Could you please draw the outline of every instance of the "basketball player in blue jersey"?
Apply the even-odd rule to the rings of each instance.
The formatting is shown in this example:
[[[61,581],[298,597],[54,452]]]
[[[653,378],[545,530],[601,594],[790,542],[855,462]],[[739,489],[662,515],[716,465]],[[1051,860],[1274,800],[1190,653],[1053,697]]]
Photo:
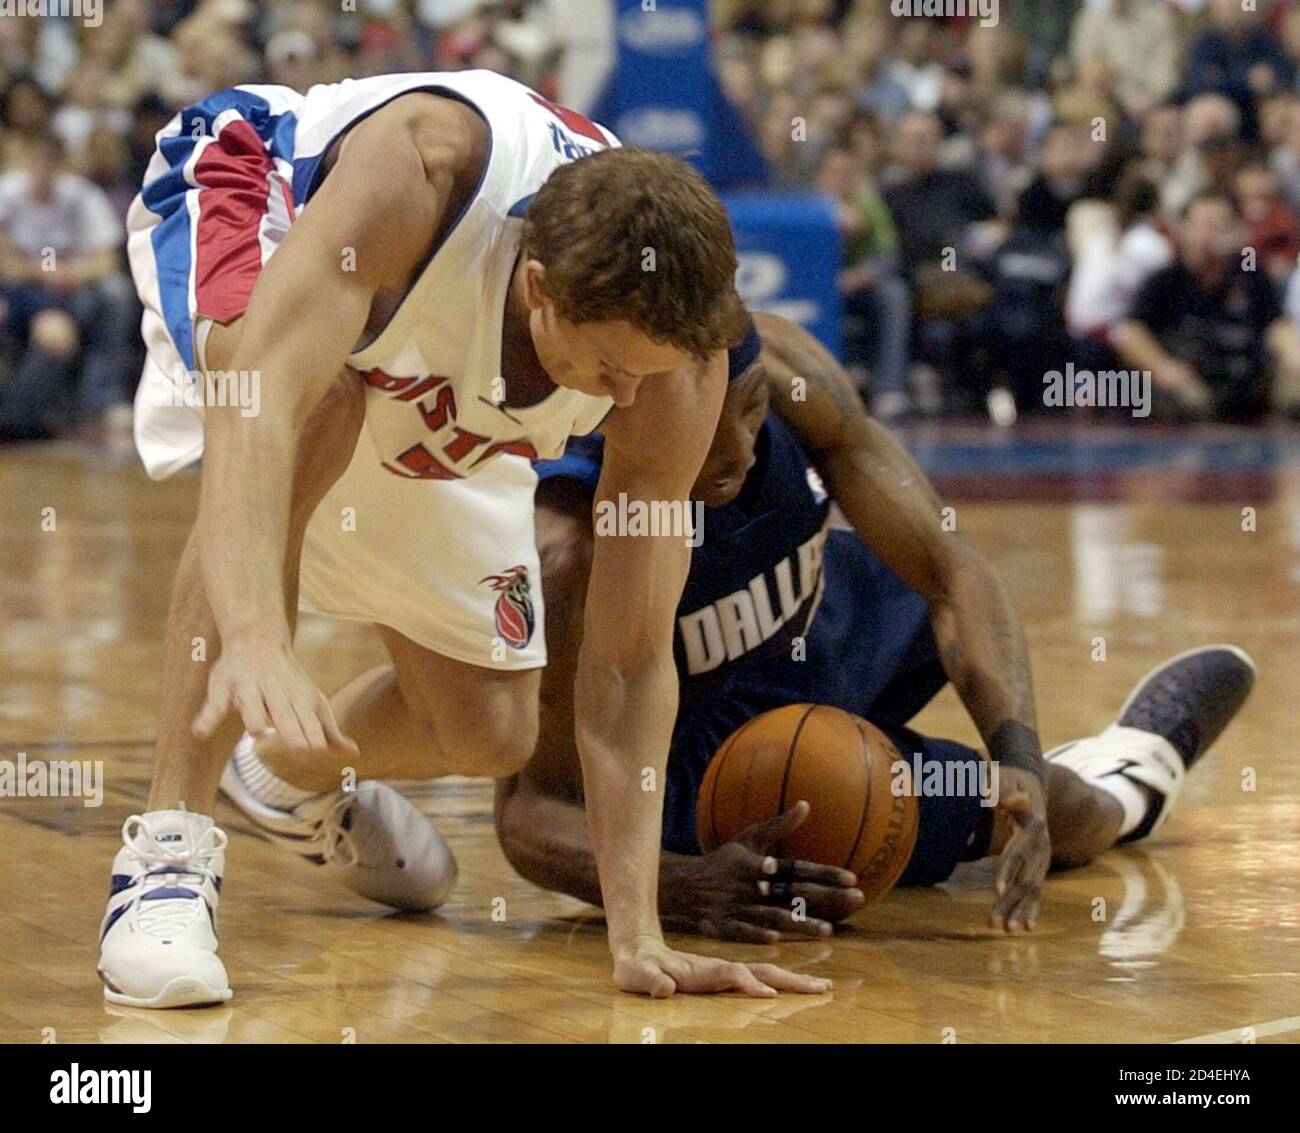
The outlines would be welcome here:
[[[1166,662],[1145,679],[1104,732],[1048,752],[1039,773],[1028,759],[1038,746],[1028,660],[1013,609],[991,569],[968,544],[941,526],[941,505],[923,474],[887,432],[869,419],[844,372],[806,331],[773,315],[757,315],[757,330],[731,352],[731,381],[714,441],[694,489],[706,518],[677,614],[675,651],[682,693],[669,756],[659,894],[661,913],[703,934],[768,943],[784,932],[823,935],[864,901],[848,871],[773,857],[771,849],[809,816],[806,802],[702,856],[696,833],[696,796],[709,759],[734,730],[761,712],[795,702],[830,703],[877,723],[909,762],[919,753],[923,766],[979,761],[979,751],[912,731],[905,723],[951,680],[1000,767],[1000,805],[987,809],[978,795],[921,795],[917,843],[900,883],[933,885],[965,859],[1001,855],[991,923],[1010,932],[1034,927],[1049,856],[1057,866],[1081,865],[1115,844],[1145,837],[1169,816],[1185,774],[1236,713],[1253,684],[1254,667],[1242,651],[1224,645],[1195,650]],[[572,662],[594,620],[583,602],[593,551],[592,494],[600,476],[601,446],[595,437],[572,440],[565,458],[542,465],[537,518],[553,661],[543,677],[541,741],[529,765],[497,786],[496,823],[503,850],[520,873],[537,884],[599,904],[601,895],[583,808],[582,779],[572,740]],[[828,528],[831,500],[838,504],[853,530]],[[977,782],[967,774],[938,782]]]
[[[690,491],[712,437],[726,383],[726,348],[743,330],[730,228],[722,205],[695,171],[666,155],[624,148],[603,128],[502,76],[474,71],[377,77],[310,88],[239,87],[183,109],[164,130],[128,219],[130,261],[142,302],[148,359],[137,396],[136,447],[156,478],[203,458],[198,516],[177,571],[168,623],[155,773],[145,813],[128,818],[113,869],[98,966],[109,1001],[146,1008],[220,1002],[232,995],[214,931],[226,840],[213,821],[218,782],[262,826],[366,895],[402,908],[431,908],[443,900],[455,876],[450,852],[415,808],[376,780],[462,774],[501,777],[519,771],[536,747],[545,615],[532,519],[536,459],[561,455],[566,438],[602,426],[606,444],[598,498],[680,499]],[[656,904],[661,796],[638,789],[644,767],[663,769],[677,698],[671,632],[690,553],[679,538],[607,540],[594,554],[586,598],[592,624],[574,668],[575,723],[618,987],[638,993],[824,991],[827,981],[676,952],[664,944]],[[393,663],[327,701],[301,669],[291,643],[300,588],[304,606],[377,626]]]

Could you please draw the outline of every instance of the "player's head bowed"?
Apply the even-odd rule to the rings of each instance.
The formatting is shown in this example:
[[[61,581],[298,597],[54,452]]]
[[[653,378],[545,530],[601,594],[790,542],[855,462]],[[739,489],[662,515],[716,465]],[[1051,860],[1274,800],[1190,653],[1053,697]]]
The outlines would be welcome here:
[[[700,173],[672,156],[632,147],[597,152],[556,170],[536,193],[525,218],[524,237],[529,305],[534,308],[533,331],[539,355],[556,381],[630,401],[641,378],[676,369],[692,357],[703,359],[741,337],[747,319],[733,285],[737,264],[729,218],[722,204]]]

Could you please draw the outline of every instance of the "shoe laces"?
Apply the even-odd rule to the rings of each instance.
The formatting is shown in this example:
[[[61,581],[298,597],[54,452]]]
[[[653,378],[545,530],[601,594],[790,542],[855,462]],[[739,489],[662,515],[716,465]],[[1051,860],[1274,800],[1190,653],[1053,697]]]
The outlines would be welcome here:
[[[360,861],[361,855],[352,832],[348,824],[348,815],[356,796],[354,792],[342,791],[331,802],[321,818],[317,835],[319,853],[323,863],[338,868],[350,868]]]
[[[153,828],[143,816],[131,815],[122,827],[124,844],[140,867],[140,892],[132,906],[131,916],[136,927],[149,935],[166,937],[178,934],[202,914],[207,904],[196,891],[195,897],[145,900],[147,893],[167,887],[201,888],[206,882],[216,886],[216,874],[212,866],[212,856],[226,847],[228,840],[223,830],[211,825],[196,839],[170,844],[161,844],[155,841]]]

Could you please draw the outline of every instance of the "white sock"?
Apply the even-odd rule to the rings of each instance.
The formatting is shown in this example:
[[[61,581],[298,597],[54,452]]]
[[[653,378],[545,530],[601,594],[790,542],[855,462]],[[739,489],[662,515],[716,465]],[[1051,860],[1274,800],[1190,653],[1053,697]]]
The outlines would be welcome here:
[[[257,757],[255,740],[246,734],[236,747],[234,754],[235,767],[248,790],[260,802],[267,806],[288,812],[293,811],[299,804],[322,793],[297,787],[276,775]]]
[[[1078,770],[1067,762],[1061,764],[1077,774],[1087,783],[1107,793],[1119,803],[1123,812],[1123,817],[1117,838],[1121,838],[1130,833],[1144,820],[1151,804],[1147,792],[1138,784],[1122,773],[1112,773],[1101,776],[1092,776]],[[1049,760],[1057,753],[1075,744],[1065,744],[1045,754],[1044,759]]]

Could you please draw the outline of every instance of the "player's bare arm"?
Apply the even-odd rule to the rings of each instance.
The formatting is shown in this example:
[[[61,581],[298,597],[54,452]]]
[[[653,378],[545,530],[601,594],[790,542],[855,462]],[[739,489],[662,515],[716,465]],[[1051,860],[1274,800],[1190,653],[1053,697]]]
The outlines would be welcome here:
[[[291,746],[316,748],[349,743],[337,728],[328,704],[294,661],[286,610],[283,578],[295,443],[302,422],[339,377],[375,306],[391,291],[403,289],[418,268],[459,187],[482,166],[485,129],[475,113],[458,103],[426,94],[397,99],[357,126],[344,140],[334,166],[257,280],[246,312],[235,327],[213,329],[207,364],[214,369],[259,372],[263,381],[260,413],[244,417],[237,407],[209,410],[205,425],[205,464],[197,524],[207,593],[220,633],[223,653],[211,673],[208,698],[194,725],[198,735],[210,735],[230,708],[238,709],[250,734],[274,727]]]
[[[815,993],[827,990],[827,981],[792,974],[772,965],[744,965],[677,952],[665,944],[660,926],[657,894],[662,816],[662,786],[677,701],[677,676],[671,649],[675,613],[689,568],[691,550],[681,534],[654,536],[596,536],[574,690],[575,734],[585,785],[588,821],[615,964],[615,981],[622,989],[660,997],[682,992],[742,991],[754,996],[770,996],[781,990]],[[605,427],[606,452],[595,501],[616,503],[621,492],[630,500],[686,500],[712,440],[726,384],[726,354],[718,351],[707,364],[693,363],[655,381],[671,385],[614,412]]]
[[[581,640],[583,609],[590,573],[593,542],[591,493],[573,481],[552,480],[539,487],[536,529],[547,600],[547,637],[553,658],[542,676],[539,742],[535,753],[521,773],[497,782],[495,805],[496,830],[507,859],[521,876],[544,889],[563,892],[595,905],[601,904],[600,880],[583,805],[582,775],[574,742],[573,671]],[[661,851],[658,890],[659,914],[676,929],[748,943],[773,943],[784,934],[821,937],[830,935],[833,924],[858,909],[864,900],[850,872],[801,860],[792,863],[795,879],[807,903],[807,916],[797,920],[789,908],[763,904],[755,900],[756,884],[777,871],[776,843],[807,817],[807,804],[799,804],[785,815],[744,832],[741,836],[701,856]]]
[[[1009,931],[1032,927],[1037,919],[1041,887],[1050,863],[1044,777],[1028,656],[1020,623],[1003,585],[981,555],[954,531],[944,530],[941,502],[917,465],[890,434],[868,416],[855,390],[836,362],[812,336],[785,322],[758,315],[755,320],[763,336],[766,385],[773,405],[814,460],[836,502],[862,539],[900,577],[927,600],[946,671],[1001,772],[1001,805],[1015,821],[1015,830],[1001,858],[992,923]]]

